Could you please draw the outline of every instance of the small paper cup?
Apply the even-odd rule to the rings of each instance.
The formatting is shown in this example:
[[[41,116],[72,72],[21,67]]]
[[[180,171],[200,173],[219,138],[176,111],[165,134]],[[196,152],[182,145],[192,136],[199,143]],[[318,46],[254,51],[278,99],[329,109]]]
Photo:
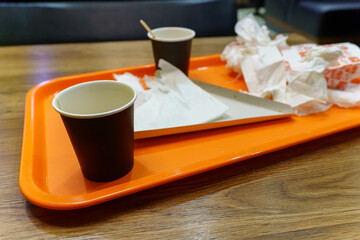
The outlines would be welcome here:
[[[163,59],[175,66],[182,71],[187,75],[188,75],[189,64],[191,52],[191,48],[192,40],[195,36],[195,32],[191,29],[179,27],[165,27],[161,28],[151,29],[155,36],[153,39],[150,33],[147,34],[152,43],[152,47],[153,51],[154,59],[157,69],[158,67],[158,63],[159,59]]]
[[[100,182],[111,181],[119,178],[125,175],[132,169],[134,160],[134,102],[137,96],[135,89],[128,85],[110,80],[103,80],[99,81],[94,81],[77,84],[62,91],[55,96],[52,102],[53,108],[60,114],[78,159],[83,175],[90,180]]]

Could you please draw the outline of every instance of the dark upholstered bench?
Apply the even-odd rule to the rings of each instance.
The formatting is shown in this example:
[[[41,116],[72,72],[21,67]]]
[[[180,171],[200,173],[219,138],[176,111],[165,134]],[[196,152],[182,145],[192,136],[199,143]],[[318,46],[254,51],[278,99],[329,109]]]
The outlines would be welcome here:
[[[39,2],[0,2],[0,45],[36,44],[47,43],[110,41],[145,39],[147,34],[138,21],[143,18],[152,28],[166,26],[178,26],[191,28],[196,31],[197,37],[208,36],[234,35],[234,26],[236,22],[236,5],[234,0],[145,0],[117,1],[67,1],[49,2],[45,1]]]
[[[360,0],[266,0],[265,4],[266,12],[266,19],[270,28],[273,28],[278,31],[296,31],[310,38],[319,43],[330,43],[348,41],[360,44]]]

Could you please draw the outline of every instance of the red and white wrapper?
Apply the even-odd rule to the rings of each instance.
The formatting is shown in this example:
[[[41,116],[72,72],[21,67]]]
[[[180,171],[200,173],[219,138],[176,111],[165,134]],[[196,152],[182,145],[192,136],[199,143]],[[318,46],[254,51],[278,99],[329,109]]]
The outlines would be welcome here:
[[[323,73],[326,80],[329,88],[338,89],[342,89],[350,83],[355,83],[359,81],[356,79],[360,77],[360,51],[359,47],[351,43],[338,43],[336,44],[332,44],[322,45],[322,47],[329,48],[335,47],[341,50],[342,53],[339,57],[334,65],[332,65],[325,69]],[[282,51],[282,52],[287,70],[296,69],[304,61],[306,56],[308,52],[316,46],[315,44],[303,44],[301,45],[296,45]]]

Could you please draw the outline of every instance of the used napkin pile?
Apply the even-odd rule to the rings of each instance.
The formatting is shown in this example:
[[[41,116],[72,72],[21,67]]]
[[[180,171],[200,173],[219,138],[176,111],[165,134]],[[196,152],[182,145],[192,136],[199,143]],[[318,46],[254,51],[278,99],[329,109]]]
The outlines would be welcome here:
[[[129,73],[119,74],[114,74],[115,79],[120,82],[133,86],[138,92],[138,97],[135,103],[135,109],[134,113],[135,119],[135,131],[142,131],[163,128],[168,128],[186,125],[200,124],[212,121],[222,116],[229,108],[196,85],[181,71],[174,66],[164,60],[160,59],[159,64],[160,69],[155,72],[154,78],[147,76],[144,77],[145,83],[148,88],[144,89],[139,78]]]
[[[288,104],[293,108],[295,114],[300,116],[325,111],[334,104],[343,107],[360,107],[360,85],[352,81],[360,76],[360,50],[356,45],[349,43],[343,43],[320,46],[309,44],[290,46],[286,43],[287,37],[278,34],[275,39],[271,39],[266,26],[259,26],[254,17],[250,14],[235,25],[235,31],[237,35],[236,41],[227,45],[221,55],[222,60],[226,61],[226,66],[243,75],[249,94]]]

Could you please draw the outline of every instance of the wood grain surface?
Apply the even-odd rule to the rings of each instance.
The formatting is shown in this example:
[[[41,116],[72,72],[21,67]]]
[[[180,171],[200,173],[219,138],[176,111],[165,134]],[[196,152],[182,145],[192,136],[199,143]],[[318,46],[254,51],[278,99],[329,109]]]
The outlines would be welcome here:
[[[39,208],[26,201],[18,188],[18,179],[21,150],[25,94],[32,87],[48,79],[75,74],[146,64],[153,62],[150,41],[127,41],[119,42],[43,45],[5,47],[0,47],[0,203],[0,239],[201,239],[360,239],[360,128],[353,129],[228,166],[144,191],[89,208],[71,211],[56,211]],[[234,40],[234,36],[217,38],[198,38],[193,41],[192,57],[220,53],[226,44]],[[296,36],[290,36],[289,43],[299,43],[307,40]]]

